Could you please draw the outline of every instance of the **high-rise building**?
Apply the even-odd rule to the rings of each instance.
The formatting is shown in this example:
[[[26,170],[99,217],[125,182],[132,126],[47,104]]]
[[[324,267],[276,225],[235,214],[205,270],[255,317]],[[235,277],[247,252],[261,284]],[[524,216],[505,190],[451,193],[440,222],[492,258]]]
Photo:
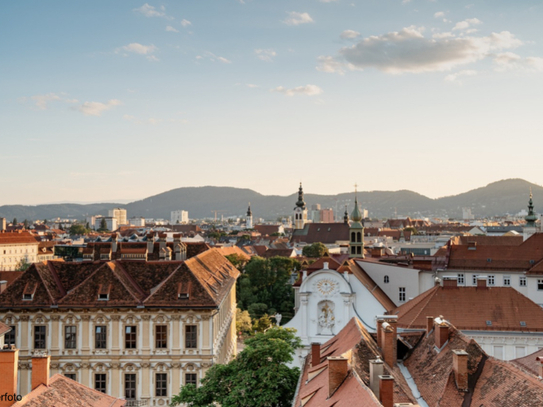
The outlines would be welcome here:
[[[127,213],[126,209],[119,208],[115,208],[108,211],[108,216],[116,219],[116,224],[119,226],[123,225],[127,225]]]
[[[189,222],[188,211],[182,210],[177,210],[175,211],[171,211],[171,224],[186,224]]]

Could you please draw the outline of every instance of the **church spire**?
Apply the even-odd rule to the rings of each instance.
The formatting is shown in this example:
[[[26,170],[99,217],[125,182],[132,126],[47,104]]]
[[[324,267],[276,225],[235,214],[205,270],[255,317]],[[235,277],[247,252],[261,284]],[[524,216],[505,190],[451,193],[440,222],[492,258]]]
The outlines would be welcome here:
[[[304,196],[302,184],[300,181],[300,185],[298,193],[298,199],[296,203],[296,207],[298,207],[302,209],[306,209],[306,204],[304,200]]]
[[[358,205],[357,196],[357,184],[355,184],[355,206],[351,214],[351,219],[355,222],[361,222],[363,218]]]
[[[345,224],[348,224],[349,222],[349,217],[347,209],[347,205],[345,205],[344,219],[343,217],[343,219]]]
[[[252,216],[251,206],[250,201],[248,205],[247,216]]]
[[[528,214],[525,218],[526,222],[527,222],[525,227],[534,227],[535,229],[535,223],[537,219],[537,215],[535,215],[534,211],[533,200],[533,196],[531,188],[530,189],[530,196],[528,206]]]

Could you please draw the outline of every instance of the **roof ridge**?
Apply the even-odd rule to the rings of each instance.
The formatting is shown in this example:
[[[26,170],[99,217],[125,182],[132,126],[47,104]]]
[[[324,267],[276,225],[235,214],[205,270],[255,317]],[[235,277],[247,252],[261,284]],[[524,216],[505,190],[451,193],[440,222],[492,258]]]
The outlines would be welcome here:
[[[53,262],[49,261],[45,261],[45,263],[50,271],[57,286],[61,295],[61,298],[65,296],[66,295],[66,291],[64,287],[63,287],[57,272],[53,265]]]
[[[409,323],[408,328],[409,328],[418,317],[421,314],[428,304],[433,297],[438,291],[440,286],[436,286],[431,289],[427,291],[430,293],[426,296],[428,297],[421,298],[421,299],[417,304],[413,304],[414,306],[420,304],[426,299],[424,306],[420,307],[418,312],[415,316]],[[433,288],[434,292],[432,294],[431,292]]]
[[[56,305],[57,301],[51,293],[48,287],[48,285],[42,275],[42,272],[40,271],[40,267],[37,266],[46,267],[46,265],[42,262],[40,263],[34,263],[33,265],[41,281],[41,282],[50,298],[51,302],[52,303]]]
[[[126,270],[122,265],[122,263],[116,260],[115,260],[111,262],[107,262],[108,266],[115,273],[117,273],[115,269],[111,268],[110,263],[116,264],[114,265],[119,268],[128,280],[134,287],[138,293],[139,293],[141,298],[137,299],[141,302],[147,295],[143,290],[132,277]]]

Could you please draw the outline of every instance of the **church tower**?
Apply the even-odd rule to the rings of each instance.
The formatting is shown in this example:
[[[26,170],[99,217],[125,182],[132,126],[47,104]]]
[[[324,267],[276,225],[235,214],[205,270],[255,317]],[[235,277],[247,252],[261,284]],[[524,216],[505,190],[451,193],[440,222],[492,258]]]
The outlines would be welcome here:
[[[347,209],[347,205],[345,205],[345,210],[343,220],[345,224],[348,224],[349,222],[349,217]]]
[[[526,224],[523,229],[523,241],[527,240],[531,236],[536,233],[536,227],[535,223],[537,219],[537,215],[535,215],[533,208],[533,196],[530,188],[530,197],[528,207],[528,214],[525,218]]]
[[[253,218],[251,209],[250,202],[249,203],[246,218],[246,229],[253,229]]]
[[[302,184],[300,181],[300,185],[298,195],[298,199],[295,206],[294,211],[294,229],[303,229],[305,224],[307,221],[307,209],[306,204],[304,201]]]
[[[363,218],[360,210],[358,204],[357,200],[356,185],[355,188],[355,206],[351,214],[351,218],[352,222],[350,223],[349,232],[350,237],[349,252],[349,258],[364,258],[364,227],[362,222]]]

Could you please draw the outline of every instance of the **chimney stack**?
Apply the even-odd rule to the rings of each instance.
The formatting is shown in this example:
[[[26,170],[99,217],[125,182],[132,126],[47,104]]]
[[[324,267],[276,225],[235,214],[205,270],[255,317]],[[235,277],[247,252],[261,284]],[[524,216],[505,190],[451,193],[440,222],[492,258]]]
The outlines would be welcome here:
[[[440,350],[449,339],[449,327],[445,322],[442,315],[434,320],[435,324],[434,325],[434,332],[435,344]]]
[[[18,358],[19,350],[13,345],[9,346],[5,344],[4,349],[0,349],[0,375],[2,382],[2,392],[8,393],[8,397],[4,397],[0,398],[0,407],[7,407],[12,405],[16,401],[15,396],[17,393]],[[14,397],[10,400],[8,400],[10,395]]]
[[[380,359],[369,360],[370,380],[370,388],[373,392],[377,399],[379,399],[379,382],[380,382],[379,378],[383,373],[383,361]]]
[[[540,379],[543,379],[543,357],[537,357],[536,360],[537,361],[539,362],[538,367],[538,375]]]
[[[379,375],[379,401],[382,403],[383,407],[393,407],[393,390],[394,380],[393,376],[389,375]]]
[[[311,366],[315,366],[321,363],[320,348],[320,343],[314,342],[311,345]]]
[[[453,367],[455,378],[456,383],[458,390],[466,392],[468,391],[468,369],[467,365],[468,359],[468,353],[463,350],[453,350]]]
[[[50,356],[46,355],[38,356],[36,355],[32,357],[31,387],[32,391],[37,387],[42,384],[48,386],[49,380],[49,376]]]
[[[427,316],[426,319],[426,332],[427,336],[428,336],[434,327],[434,320],[433,316]]]
[[[385,321],[381,325],[381,350],[385,361],[391,368],[396,363],[397,359],[397,329],[396,325],[397,321],[397,316],[385,316]]]
[[[328,362],[329,392],[329,396],[330,398],[338,387],[339,387],[346,377],[348,373],[348,362],[346,358],[340,357],[327,357]]]
[[[478,276],[480,277],[477,277],[477,289],[486,289],[487,287],[487,278],[482,276]]]
[[[382,342],[381,340],[382,330],[381,328],[384,321],[385,320],[381,317],[377,317],[377,329],[376,327],[377,333],[377,344],[379,348],[382,348]]]

